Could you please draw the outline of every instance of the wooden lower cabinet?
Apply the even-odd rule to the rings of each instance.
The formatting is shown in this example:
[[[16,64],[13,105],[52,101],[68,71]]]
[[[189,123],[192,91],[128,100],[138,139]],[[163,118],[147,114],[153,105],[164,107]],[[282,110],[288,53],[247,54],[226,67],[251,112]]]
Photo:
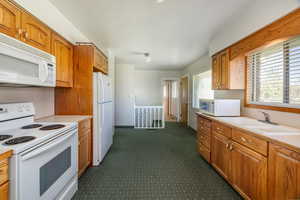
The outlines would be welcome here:
[[[8,200],[9,198],[9,182],[7,182],[3,184],[0,186],[0,199],[3,200]]]
[[[210,154],[210,150],[202,144],[199,142],[197,142],[197,149],[199,154],[208,162],[212,161],[211,160]]]
[[[269,144],[269,169],[268,173],[269,181],[268,189],[269,193],[269,199],[277,200],[300,199],[300,153],[295,152],[284,147],[277,145]]]
[[[252,150],[237,143],[233,142],[230,147],[231,151],[231,162],[230,177],[230,181],[233,187],[246,199],[258,199],[262,200],[267,199],[267,158],[260,154],[255,152]]]
[[[80,122],[79,121],[79,125],[78,132],[79,130],[78,136],[79,134],[78,149],[78,176],[81,176],[83,173],[91,163],[92,145],[92,140],[91,123],[91,119],[87,119]]]
[[[226,137],[217,133],[212,132],[211,154],[211,163],[214,168],[226,179],[229,180],[230,171],[230,167],[231,153],[228,147],[230,143],[230,140]]]
[[[78,154],[79,154],[78,161],[78,171],[79,177],[89,165],[89,136],[88,134],[79,139]]]

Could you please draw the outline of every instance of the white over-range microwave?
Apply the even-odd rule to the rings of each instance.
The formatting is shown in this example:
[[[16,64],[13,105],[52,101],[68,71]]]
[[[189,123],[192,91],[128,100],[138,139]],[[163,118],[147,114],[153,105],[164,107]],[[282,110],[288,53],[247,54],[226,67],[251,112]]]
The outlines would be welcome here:
[[[240,100],[238,99],[200,99],[199,102],[199,107],[201,112],[206,114],[218,117],[224,116],[240,116],[240,108],[241,110]]]
[[[6,86],[21,85],[38,86],[51,87],[55,87],[56,81],[56,58],[52,55],[33,47],[13,38],[6,35],[0,33],[0,86]]]

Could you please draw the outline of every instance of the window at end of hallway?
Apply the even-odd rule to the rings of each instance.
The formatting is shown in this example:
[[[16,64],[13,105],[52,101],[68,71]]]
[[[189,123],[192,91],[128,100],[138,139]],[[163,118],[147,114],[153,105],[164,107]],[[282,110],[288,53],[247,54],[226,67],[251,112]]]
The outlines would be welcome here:
[[[214,92],[212,89],[212,71],[210,70],[193,76],[193,108],[199,108],[199,99],[213,99],[214,97]]]

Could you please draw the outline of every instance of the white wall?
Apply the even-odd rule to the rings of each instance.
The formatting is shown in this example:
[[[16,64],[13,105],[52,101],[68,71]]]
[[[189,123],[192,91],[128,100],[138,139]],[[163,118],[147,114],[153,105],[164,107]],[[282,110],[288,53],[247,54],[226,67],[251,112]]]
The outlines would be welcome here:
[[[188,66],[182,71],[182,75],[188,75],[189,77],[189,109],[188,107],[189,114],[188,125],[194,129],[196,130],[197,126],[196,117],[195,111],[196,113],[198,110],[193,108],[192,106],[193,92],[193,81],[192,79],[193,75],[194,75],[207,71],[211,69],[211,59],[208,53],[198,59],[197,61]]]
[[[134,82],[135,82],[134,92],[136,99],[136,105],[140,105],[143,106],[148,105],[152,105],[156,106],[158,105],[162,105],[163,101],[163,78],[179,78],[180,76],[180,71],[159,71],[157,70],[153,71],[136,69],[138,70],[135,70]]]
[[[109,50],[108,51],[108,63],[109,77],[111,78],[112,86],[112,91],[113,107],[113,114],[112,112],[113,123],[115,123],[115,104],[116,106],[115,97],[115,56],[113,51]]]
[[[50,1],[46,0],[13,0],[16,2],[47,25],[60,34],[68,40],[73,43],[78,42],[89,42],[88,38],[84,35],[66,18]]]
[[[134,121],[133,117],[134,113],[134,78],[135,80],[134,73],[134,65],[126,64],[116,64],[115,85],[116,98],[115,99],[115,114],[116,112],[115,121],[115,125],[118,126],[132,126],[134,125]]]
[[[36,114],[35,118],[39,118],[49,116],[54,114],[54,89],[52,88],[40,88],[30,87],[26,88],[0,87],[0,103],[8,103],[29,102],[33,102],[36,110]]]
[[[219,29],[218,33],[214,36],[210,43],[210,56],[217,52],[225,48],[251,34],[278,19],[286,15],[290,12],[297,8],[299,8],[300,4],[300,0],[254,0],[248,5],[247,9],[243,10],[235,16],[233,16],[231,20]]]

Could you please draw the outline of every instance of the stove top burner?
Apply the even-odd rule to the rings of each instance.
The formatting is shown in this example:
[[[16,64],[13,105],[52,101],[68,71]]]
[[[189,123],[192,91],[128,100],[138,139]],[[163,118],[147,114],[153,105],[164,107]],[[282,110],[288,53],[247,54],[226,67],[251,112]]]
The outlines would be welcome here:
[[[9,140],[4,143],[7,145],[13,145],[27,142],[35,139],[35,137],[31,136],[25,136],[21,137],[17,137]]]
[[[12,137],[12,135],[0,135],[0,141],[2,141]]]
[[[65,125],[59,124],[53,124],[55,125],[51,125],[45,126],[40,128],[40,130],[52,130],[59,129],[65,127]]]
[[[24,126],[20,129],[31,129],[38,128],[42,126],[41,124],[29,124],[31,125]]]

